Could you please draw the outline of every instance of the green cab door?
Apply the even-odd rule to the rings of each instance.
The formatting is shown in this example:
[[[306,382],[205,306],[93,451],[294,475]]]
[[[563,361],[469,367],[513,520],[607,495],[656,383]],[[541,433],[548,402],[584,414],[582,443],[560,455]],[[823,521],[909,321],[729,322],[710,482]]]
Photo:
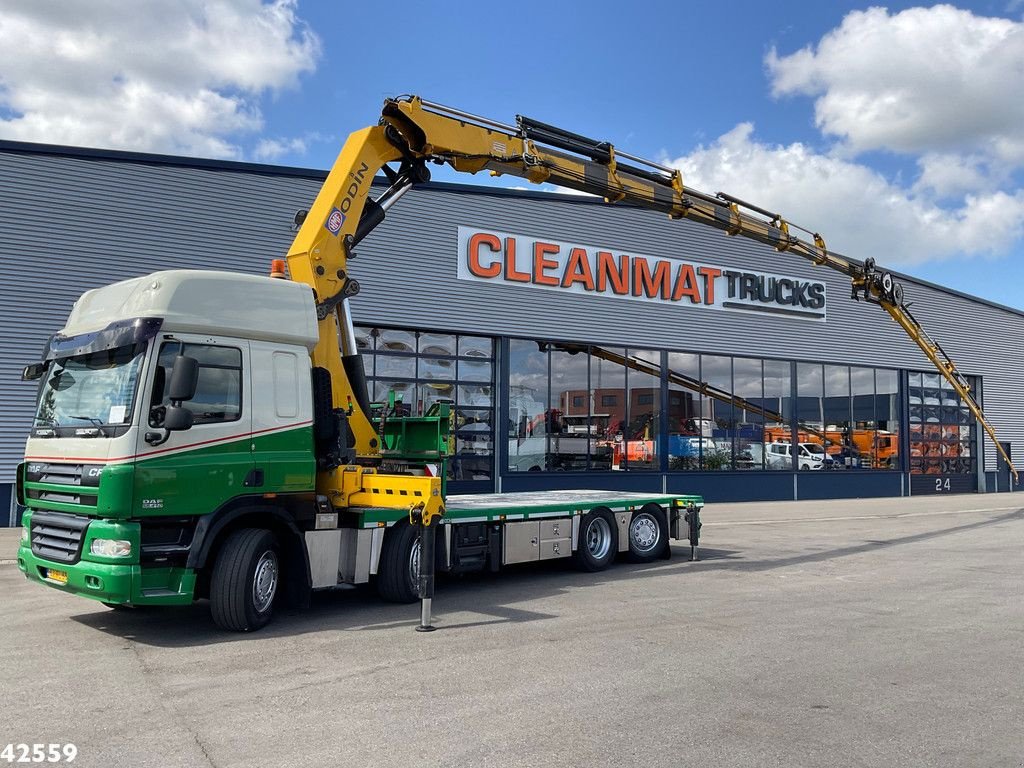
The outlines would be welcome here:
[[[146,516],[189,516],[209,513],[234,497],[259,492],[254,486],[254,465],[252,451],[252,402],[249,341],[178,333],[160,340],[158,354],[149,367],[136,458],[133,504],[136,515]],[[199,364],[196,396],[182,404],[193,413],[193,425],[190,429],[168,433],[162,429],[163,414],[169,402],[166,392],[175,358],[180,354],[195,358]],[[155,445],[166,434],[166,441]]]

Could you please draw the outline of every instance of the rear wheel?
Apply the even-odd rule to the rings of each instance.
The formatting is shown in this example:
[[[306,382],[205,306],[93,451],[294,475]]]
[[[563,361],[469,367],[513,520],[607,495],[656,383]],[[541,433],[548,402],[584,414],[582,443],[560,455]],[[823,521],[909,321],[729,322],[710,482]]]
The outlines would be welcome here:
[[[666,517],[662,509],[656,505],[647,505],[634,515],[628,527],[629,547],[629,557],[631,561],[642,563],[650,562],[663,555],[668,542]]]
[[[272,615],[274,601],[280,584],[281,572],[276,539],[271,532],[261,529],[242,529],[230,534],[218,554],[211,578],[210,593],[211,614],[215,623],[223,629],[234,631],[252,631],[260,628],[268,623]]]
[[[403,603],[415,602],[418,598],[418,588],[420,553],[420,543],[417,529],[404,519],[387,531],[382,546],[376,580],[376,589],[381,598],[390,602]]]
[[[581,519],[577,548],[573,555],[576,565],[583,570],[593,572],[603,570],[611,564],[618,550],[617,525],[614,516],[609,509],[598,508],[591,511]]]

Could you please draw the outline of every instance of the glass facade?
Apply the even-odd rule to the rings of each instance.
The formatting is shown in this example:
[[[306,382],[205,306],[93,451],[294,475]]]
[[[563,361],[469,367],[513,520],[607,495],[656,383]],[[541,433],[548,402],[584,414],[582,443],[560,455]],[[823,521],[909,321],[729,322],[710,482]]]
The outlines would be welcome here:
[[[936,373],[909,372],[904,392],[898,370],[739,356],[599,346],[529,339],[508,339],[502,348],[507,356],[508,384],[498,408],[497,340],[486,337],[361,326],[356,330],[372,398],[379,403],[395,392],[407,413],[422,413],[437,401],[452,402],[456,416],[456,458],[451,462],[450,479],[492,481],[499,455],[503,472],[709,472],[907,470],[914,474],[974,474],[978,469],[975,421],[952,388]],[[901,435],[901,415],[905,409],[909,435]],[[909,457],[901,457],[902,438],[909,442]]]
[[[977,424],[973,415],[950,384],[937,373],[910,372],[908,376],[908,411],[910,462],[910,473],[929,475],[961,474],[968,475],[976,473],[978,460],[974,450],[977,437]]]
[[[669,471],[835,471],[900,469],[900,392],[896,370],[732,356],[615,348],[515,339],[509,339],[509,424],[508,471],[629,471],[665,469]]]
[[[596,471],[660,469],[659,442],[661,411],[661,353],[642,350],[594,347],[513,339],[509,340],[508,441],[507,470],[511,472],[534,471]]]
[[[798,444],[796,454],[797,469],[853,470],[858,469],[900,469],[899,398],[898,376],[896,371],[863,367],[797,363],[797,390]]]
[[[456,480],[489,480],[493,477],[494,461],[495,387],[494,340],[486,337],[366,327],[356,327],[356,336],[362,357],[371,400],[385,403],[392,392],[401,400],[402,411],[414,415],[425,413],[435,402],[447,402],[453,404],[455,415],[456,456],[449,464],[449,478]]]

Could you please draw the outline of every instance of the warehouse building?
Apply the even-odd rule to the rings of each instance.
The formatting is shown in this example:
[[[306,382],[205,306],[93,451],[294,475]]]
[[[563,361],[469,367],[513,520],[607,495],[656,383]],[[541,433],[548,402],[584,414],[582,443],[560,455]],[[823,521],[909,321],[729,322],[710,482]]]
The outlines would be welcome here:
[[[363,287],[353,306],[372,397],[381,401],[393,390],[411,412],[443,399],[455,403],[458,453],[450,469],[452,492],[588,488],[701,493],[713,501],[809,499],[1010,490],[1007,469],[954,391],[882,309],[851,300],[848,279],[790,255],[692,223],[580,196],[435,183],[413,189],[359,248],[350,268]],[[308,208],[326,174],[320,171],[0,141],[0,243],[4,267],[0,293],[0,524],[19,518],[12,484],[34,414],[35,384],[20,381],[21,366],[36,360],[81,291],[167,268],[211,268],[263,274],[291,243],[295,211]],[[971,381],[1001,440],[1024,456],[1022,312],[904,276],[914,314]]]

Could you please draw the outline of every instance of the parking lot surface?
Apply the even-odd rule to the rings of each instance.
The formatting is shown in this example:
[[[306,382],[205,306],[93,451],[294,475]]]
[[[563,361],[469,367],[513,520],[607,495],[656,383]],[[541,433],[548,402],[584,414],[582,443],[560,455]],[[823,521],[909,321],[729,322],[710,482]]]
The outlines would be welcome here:
[[[0,743],[75,743],[78,766],[716,766],[1024,766],[1024,511],[1011,494],[883,500],[723,505],[707,507],[700,562],[688,562],[688,547],[676,545],[674,559],[646,566],[620,564],[600,574],[581,574],[560,563],[517,568],[501,575],[441,580],[434,603],[437,633],[415,633],[419,607],[382,604],[367,589],[319,594],[310,610],[281,613],[270,627],[253,635],[224,634],[213,627],[204,603],[183,609],[119,612],[27,582],[4,550],[0,555],[0,687],[4,691]]]

